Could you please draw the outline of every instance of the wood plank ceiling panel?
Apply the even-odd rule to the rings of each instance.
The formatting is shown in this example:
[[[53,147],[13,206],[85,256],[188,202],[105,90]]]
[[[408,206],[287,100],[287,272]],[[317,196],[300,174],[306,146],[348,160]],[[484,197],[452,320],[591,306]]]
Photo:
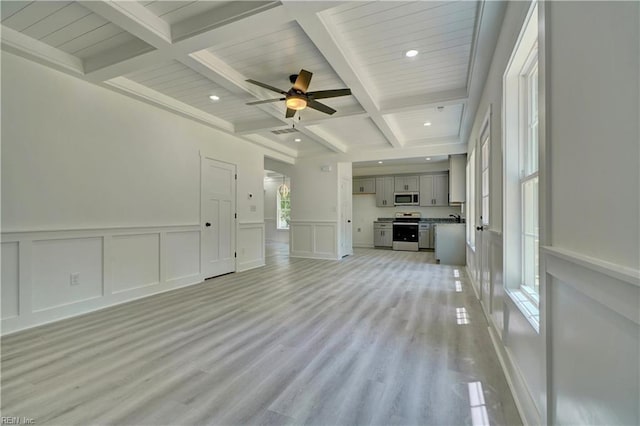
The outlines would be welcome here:
[[[399,114],[390,114],[385,116],[385,120],[398,132],[404,142],[419,141],[423,141],[426,139],[432,139],[458,136],[463,109],[463,104],[458,104],[454,105],[446,105],[440,112],[436,107],[424,108]],[[424,126],[425,121],[432,124],[429,126]]]
[[[340,6],[331,11],[328,16],[330,24],[336,31],[366,79],[370,81],[381,98],[385,99],[465,87],[466,83],[475,26],[477,3],[470,1],[454,2],[374,2]],[[414,58],[405,58],[404,53],[410,49],[416,49],[420,53]]]
[[[323,131],[351,147],[387,147],[389,146],[387,141],[370,118],[362,117],[355,117],[336,121],[329,120],[317,126],[323,130]]]
[[[170,24],[172,24],[183,21],[214,9],[220,8],[230,3],[229,1],[154,1],[144,4],[149,10]]]
[[[132,35],[79,4],[75,2],[47,1],[36,1],[32,2],[2,2],[2,24],[51,46],[83,59],[94,56],[128,43],[137,39]]]
[[[37,2],[35,1],[28,4],[27,6],[16,11],[9,16],[5,16],[4,2],[2,2],[3,14],[2,24],[17,31],[22,32],[29,27],[46,18],[57,11],[64,8],[72,2],[55,2],[51,1],[47,2]],[[7,7],[7,12],[18,8],[12,5]]]
[[[278,28],[267,30],[259,35],[238,40],[224,42],[207,50],[212,53],[247,78],[254,79],[274,86],[286,91],[292,86],[289,80],[289,74],[297,74],[301,68],[314,72],[309,91],[343,88],[347,87],[338,76],[324,57],[296,23],[292,22]],[[347,106],[359,106],[355,98],[348,96],[339,98],[322,100],[323,102],[335,108]],[[276,93],[256,87],[256,90],[262,91],[264,100],[277,97]],[[311,110],[305,113],[310,117],[315,115]]]
[[[272,117],[257,107],[245,105],[250,99],[232,93],[177,61],[173,61],[161,65],[145,69],[126,75],[126,77],[134,81],[191,106],[200,109],[217,117],[235,124],[246,121],[267,119]],[[213,101],[209,99],[210,95],[220,96],[220,101]]]

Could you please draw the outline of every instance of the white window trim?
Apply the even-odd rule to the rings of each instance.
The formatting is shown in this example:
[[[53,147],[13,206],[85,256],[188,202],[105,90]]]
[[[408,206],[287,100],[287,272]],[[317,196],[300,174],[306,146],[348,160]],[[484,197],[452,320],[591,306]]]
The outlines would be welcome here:
[[[521,212],[520,184],[522,179],[519,154],[522,142],[521,130],[523,118],[521,104],[522,90],[520,80],[532,50],[537,45],[538,33],[538,6],[535,0],[532,3],[510,58],[503,77],[503,96],[502,115],[503,135],[502,139],[503,163],[503,271],[505,291],[537,332],[540,332],[540,297],[533,294],[521,282]],[[542,237],[543,233],[542,202],[544,191],[539,179],[538,196],[539,243],[541,248],[543,243]],[[544,169],[543,157],[540,153],[544,149],[540,130],[538,136],[538,171],[534,175],[539,176],[539,171]],[[538,93],[539,111],[543,90],[539,84]],[[542,295],[543,277],[540,273],[540,291]],[[539,123],[542,118],[538,117]]]

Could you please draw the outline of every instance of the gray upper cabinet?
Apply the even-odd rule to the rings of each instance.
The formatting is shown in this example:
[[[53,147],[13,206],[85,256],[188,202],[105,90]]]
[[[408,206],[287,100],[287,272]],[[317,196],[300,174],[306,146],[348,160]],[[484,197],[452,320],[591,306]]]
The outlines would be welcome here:
[[[352,194],[372,194],[376,193],[376,178],[370,177],[372,178],[357,178],[353,179],[353,185]]]
[[[449,180],[447,174],[439,174],[437,175],[426,175],[420,176],[420,206],[449,206]]]
[[[408,191],[415,192],[419,191],[419,176],[396,176],[395,179],[395,192],[404,192]]]
[[[394,177],[379,177],[375,179],[376,201],[376,206],[381,207],[394,207]]]

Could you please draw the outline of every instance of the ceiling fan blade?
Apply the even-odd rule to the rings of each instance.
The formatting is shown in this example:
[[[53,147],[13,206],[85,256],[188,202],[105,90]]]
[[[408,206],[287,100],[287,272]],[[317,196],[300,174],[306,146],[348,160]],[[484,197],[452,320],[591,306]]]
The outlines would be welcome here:
[[[287,118],[291,118],[295,115],[296,111],[296,110],[289,108],[287,108],[285,117]]]
[[[277,88],[261,82],[256,81],[251,79],[244,80],[250,83],[281,94],[286,95],[287,92]]]
[[[310,83],[313,74],[310,72],[302,69],[298,75],[293,85],[293,88],[302,92],[306,92]]]
[[[317,110],[330,115],[335,114],[336,110],[326,105],[311,99],[309,99],[307,105],[307,107]]]
[[[246,105],[255,105],[269,103],[286,100],[284,99],[286,98],[276,98],[278,99],[273,99],[256,101],[252,102],[246,103]]]
[[[338,97],[351,95],[351,90],[347,88],[347,89],[323,90],[322,91],[308,92],[306,95],[314,99],[318,99]]]

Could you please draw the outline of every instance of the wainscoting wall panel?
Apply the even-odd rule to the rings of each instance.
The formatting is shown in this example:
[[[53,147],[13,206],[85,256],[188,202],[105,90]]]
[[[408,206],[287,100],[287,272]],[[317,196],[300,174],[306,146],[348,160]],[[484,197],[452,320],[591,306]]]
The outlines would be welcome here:
[[[12,318],[18,316],[19,312],[19,251],[18,242],[9,242],[1,244],[2,260],[1,268],[2,266],[1,281],[2,285],[1,292],[2,303],[1,307],[2,311],[2,319]]]
[[[165,265],[166,281],[168,282],[190,277],[196,277],[200,272],[200,231],[199,230],[181,231],[167,231],[165,239]]]
[[[504,330],[504,299],[506,296],[504,288],[503,271],[503,258],[502,235],[493,231],[488,234],[491,235],[490,253],[491,293],[491,320],[501,338]]]
[[[640,275],[638,271],[624,272],[625,268],[615,265],[602,265],[569,252],[548,247],[544,251],[547,267],[551,322],[549,331],[551,344],[550,361],[553,374],[550,386],[551,398],[550,416],[554,424],[640,424],[640,410],[638,403],[640,388]],[[591,383],[599,383],[596,388]]]
[[[112,238],[113,256],[113,261],[112,265],[113,277],[111,288],[112,292],[115,293],[149,285],[158,284],[160,280],[160,239],[159,234],[144,234],[140,235],[127,235],[115,236]]]
[[[180,226],[122,228],[20,232],[2,233],[2,335],[142,297],[203,281],[200,271],[200,225],[186,225]]]
[[[291,243],[290,253],[292,257],[297,257],[323,259],[338,259],[337,232],[337,221],[305,221],[297,220],[290,223]]]
[[[265,222],[240,222],[238,232],[238,251],[237,272],[244,271],[265,265],[265,254],[264,250],[265,244]]]
[[[88,237],[86,238],[56,239],[33,241],[32,246],[32,286],[31,290],[32,300],[32,310],[36,312],[103,296],[103,243],[101,237]]]

